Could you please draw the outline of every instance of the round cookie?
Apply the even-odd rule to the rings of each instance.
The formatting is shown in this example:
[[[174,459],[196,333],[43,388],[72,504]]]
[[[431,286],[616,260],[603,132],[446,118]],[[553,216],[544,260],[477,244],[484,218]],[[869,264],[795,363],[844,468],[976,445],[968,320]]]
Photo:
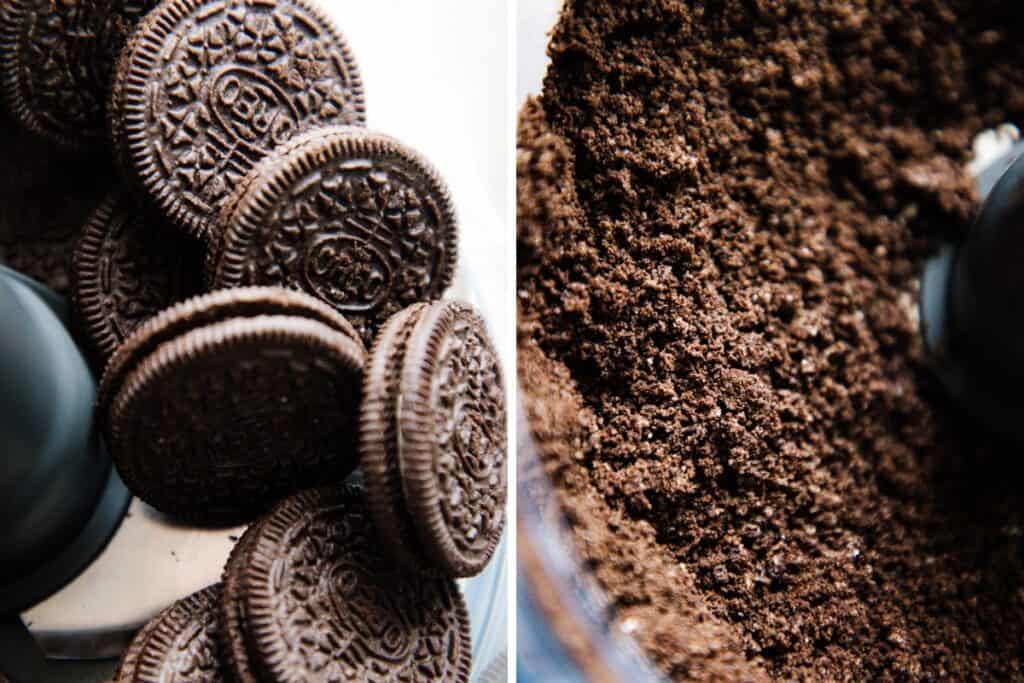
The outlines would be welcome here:
[[[159,614],[136,635],[122,659],[114,679],[114,683],[225,683],[231,680],[229,671],[221,655],[221,638],[218,611],[221,595],[221,585],[217,584],[202,590],[176,603]]]
[[[418,567],[423,564],[424,552],[414,523],[403,504],[402,475],[397,454],[399,449],[397,416],[403,361],[409,337],[428,304],[416,304],[396,314],[384,325],[370,353],[364,378],[363,402],[360,419],[360,443],[361,463],[368,504],[391,555],[404,566]]]
[[[352,339],[365,356],[365,349],[356,331],[344,317],[318,300],[301,293],[274,287],[251,287],[216,291],[190,299],[170,307],[149,320],[121,345],[108,364],[97,391],[98,420],[104,424],[114,396],[131,370],[163,344],[194,329],[231,318],[243,318],[259,316],[297,316],[320,322]]]
[[[233,657],[248,660],[253,678],[239,677],[240,682],[299,680],[338,681],[399,680],[411,683],[442,681],[468,683],[472,661],[468,613],[454,580],[404,572],[382,554],[359,489],[343,485],[302,492],[280,503],[271,514],[246,534],[252,536],[242,548],[244,559],[230,566],[224,580],[235,585],[231,592],[235,605],[225,604],[221,615],[240,616],[243,638],[231,638],[226,646],[246,650]]]
[[[80,0],[73,2],[46,0],[8,0],[0,11],[0,85],[7,109],[23,126],[57,144],[68,147],[78,147],[103,141],[106,136],[106,107],[114,64],[133,27],[158,0]]]
[[[405,563],[457,577],[475,576],[486,567],[499,541],[505,524],[506,480],[506,413],[500,362],[480,316],[469,306],[453,301],[409,308],[390,319],[373,348],[365,378],[360,425],[360,444],[368,501],[378,529],[396,558]]]
[[[147,320],[174,303],[200,293],[203,289],[202,270],[202,252],[200,245],[165,227],[159,217],[141,207],[121,191],[107,198],[96,211],[77,241],[72,264],[72,296],[80,330],[95,366],[102,368],[121,344]]]
[[[302,132],[329,125],[363,125],[365,118],[362,84],[354,57],[332,21],[309,0],[278,0],[272,3],[237,0],[166,0],[142,22],[118,63],[110,107],[115,148],[127,172],[142,184],[176,225],[197,236],[203,236],[226,198],[257,162],[283,142]]]
[[[157,509],[186,520],[205,523],[236,523],[249,520],[286,494],[325,481],[341,480],[356,466],[356,425],[365,350],[349,329],[327,325],[307,296],[292,304],[285,314],[265,313],[288,305],[252,295],[235,310],[222,294],[203,296],[178,306],[142,327],[115,355],[104,374],[99,395],[100,418],[115,464],[130,491]]]
[[[311,293],[348,316],[369,345],[378,327],[391,315],[413,303],[439,299],[452,280],[457,256],[457,224],[448,189],[434,168],[408,147],[388,136],[349,127],[312,132],[288,143],[259,165],[227,204],[218,221],[221,238],[207,278],[216,287],[274,284]]]

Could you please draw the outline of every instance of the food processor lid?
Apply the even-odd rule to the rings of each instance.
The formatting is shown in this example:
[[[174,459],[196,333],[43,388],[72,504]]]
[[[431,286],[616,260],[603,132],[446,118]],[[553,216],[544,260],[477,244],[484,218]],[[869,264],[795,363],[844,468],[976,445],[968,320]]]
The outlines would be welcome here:
[[[6,331],[0,338],[0,438],[5,456],[0,462],[0,518],[5,519],[5,531],[0,540],[0,614],[13,614],[55,592],[88,564],[106,543],[118,525],[129,498],[93,428],[92,415],[96,383],[66,329],[66,307],[44,287],[0,267],[0,318]]]

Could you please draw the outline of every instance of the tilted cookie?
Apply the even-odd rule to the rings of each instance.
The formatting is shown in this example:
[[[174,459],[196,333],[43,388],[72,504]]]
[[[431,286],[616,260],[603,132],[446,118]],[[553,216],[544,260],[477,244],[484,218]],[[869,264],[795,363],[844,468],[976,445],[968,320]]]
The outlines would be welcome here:
[[[122,657],[113,683],[227,683],[231,680],[229,669],[221,655],[221,631],[218,611],[221,595],[221,585],[216,584],[183,599],[160,613],[137,634]]]
[[[259,160],[296,134],[327,125],[363,125],[365,116],[361,79],[351,51],[332,21],[311,0],[165,0],[142,21],[119,61],[111,97],[111,128],[117,155],[127,173],[148,190],[173,223],[196,236],[203,236],[228,195]]]
[[[167,227],[164,220],[132,199],[125,192],[116,192],[106,199],[95,212],[77,240],[72,261],[72,294],[78,326],[94,366],[101,369],[125,339],[150,318],[175,303],[200,293],[203,288],[201,244]]]
[[[238,544],[224,574],[225,590],[221,616],[225,649],[239,683],[278,681],[405,681],[409,683],[468,683],[472,663],[468,612],[454,580],[405,572],[381,552],[364,500],[356,488],[341,485],[305,491],[279,503],[269,515],[248,530]]]
[[[342,480],[356,465],[356,426],[365,350],[357,334],[342,316],[309,296],[276,288],[253,288],[216,292],[184,302],[151,319],[121,346],[109,363],[98,391],[98,416],[118,471],[132,492],[161,511],[192,521],[215,524],[247,521],[287,494],[322,482]]]
[[[468,305],[452,302],[414,306],[396,315],[385,325],[372,351],[366,374],[360,428],[362,465],[370,507],[386,547],[404,564],[459,577],[473,576],[483,570],[496,550],[505,522],[507,448],[505,399],[499,360],[480,316]]]
[[[7,0],[0,9],[0,88],[8,110],[19,123],[36,134],[65,147],[80,147],[105,142],[107,135],[107,103],[114,65],[134,25],[156,4],[158,0],[76,0],[72,2],[48,0]]]

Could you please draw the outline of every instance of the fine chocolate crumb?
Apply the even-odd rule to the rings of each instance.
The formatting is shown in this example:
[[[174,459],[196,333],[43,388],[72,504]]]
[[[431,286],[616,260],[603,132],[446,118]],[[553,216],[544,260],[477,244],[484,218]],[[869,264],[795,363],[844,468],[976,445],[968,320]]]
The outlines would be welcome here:
[[[973,136],[988,127],[1024,119],[1024,29],[1018,5],[1007,0],[870,3],[865,0],[722,0],[711,3],[606,0],[568,3],[551,42],[552,63],[542,97],[523,110],[519,144],[520,374],[547,474],[569,519],[583,560],[609,595],[616,620],[664,671],[677,680],[795,679],[828,680],[1005,680],[1024,676],[1019,634],[1024,633],[1024,500],[1016,454],[991,442],[947,404],[920,351],[916,315],[920,264],[939,237],[963,235],[978,207],[966,168]]]

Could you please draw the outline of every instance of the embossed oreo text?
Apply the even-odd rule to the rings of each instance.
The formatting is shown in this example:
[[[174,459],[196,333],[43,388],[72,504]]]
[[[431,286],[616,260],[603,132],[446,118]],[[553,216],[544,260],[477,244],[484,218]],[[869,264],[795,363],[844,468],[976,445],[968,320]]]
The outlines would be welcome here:
[[[304,175],[281,194],[266,218],[260,221],[244,245],[228,245],[227,250],[238,249],[246,268],[239,285],[283,285],[307,291],[349,316],[366,338],[369,326],[411,303],[438,298],[447,284],[443,275],[447,265],[445,233],[455,227],[445,224],[440,198],[415,168],[401,159],[356,159],[337,162]]]
[[[220,73],[213,86],[212,109],[216,122],[237,139],[265,154],[291,137],[298,126],[299,114],[291,105],[285,93],[272,81],[257,71],[250,69],[231,68]]]
[[[261,2],[180,0],[179,5],[190,10],[161,36],[161,45],[153,47],[147,80],[153,95],[146,101],[125,104],[144,107],[146,147],[145,169],[158,178],[154,181],[198,224],[205,224],[254,164],[298,132],[326,125],[360,125],[362,116],[361,89],[346,47],[319,12],[298,1]]]

